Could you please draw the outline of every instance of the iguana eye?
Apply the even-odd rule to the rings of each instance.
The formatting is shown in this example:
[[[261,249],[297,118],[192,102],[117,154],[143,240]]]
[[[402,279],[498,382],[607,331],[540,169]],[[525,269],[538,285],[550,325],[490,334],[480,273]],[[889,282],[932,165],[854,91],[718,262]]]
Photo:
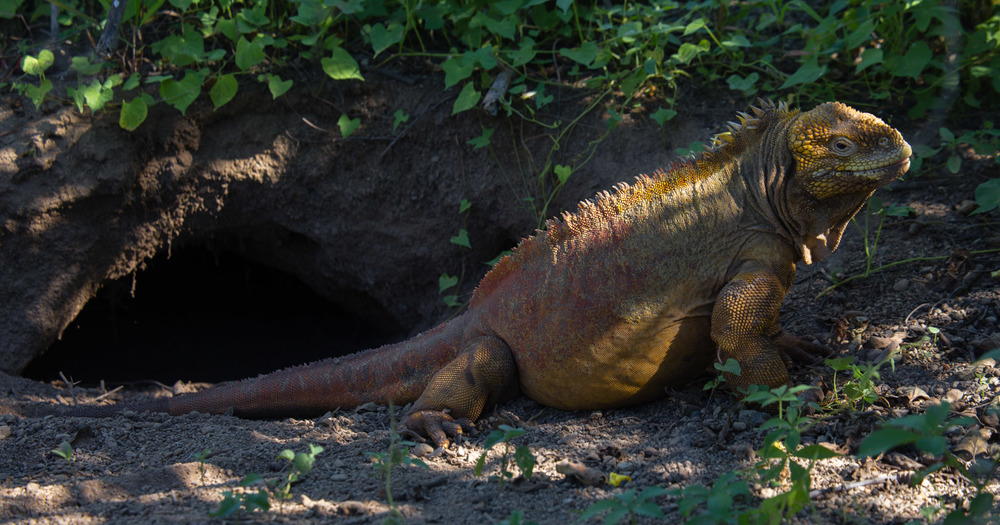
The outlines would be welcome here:
[[[838,155],[845,156],[852,154],[856,151],[857,147],[853,141],[844,137],[834,137],[829,144],[829,149]]]

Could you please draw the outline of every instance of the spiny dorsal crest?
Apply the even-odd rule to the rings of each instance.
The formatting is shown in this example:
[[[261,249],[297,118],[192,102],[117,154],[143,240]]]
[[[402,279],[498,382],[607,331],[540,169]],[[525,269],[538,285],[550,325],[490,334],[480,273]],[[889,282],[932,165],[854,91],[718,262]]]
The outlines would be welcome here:
[[[473,296],[470,307],[489,295],[503,280],[505,276],[513,272],[526,260],[551,257],[557,247],[586,233],[614,236],[617,229],[628,226],[622,217],[625,212],[637,205],[676,191],[714,174],[731,159],[738,157],[752,145],[759,144],[763,131],[776,121],[782,121],[798,114],[799,110],[789,110],[784,101],[776,104],[770,100],[758,99],[758,105],[749,107],[751,113],[739,112],[736,117],[738,122],[727,122],[727,131],[714,136],[703,152],[682,162],[674,163],[669,170],[657,169],[652,176],[639,175],[631,185],[623,182],[614,185],[613,192],[601,191],[594,198],[581,201],[576,210],[563,212],[561,216],[547,221],[544,230],[522,240],[511,254],[501,259],[483,279]]]

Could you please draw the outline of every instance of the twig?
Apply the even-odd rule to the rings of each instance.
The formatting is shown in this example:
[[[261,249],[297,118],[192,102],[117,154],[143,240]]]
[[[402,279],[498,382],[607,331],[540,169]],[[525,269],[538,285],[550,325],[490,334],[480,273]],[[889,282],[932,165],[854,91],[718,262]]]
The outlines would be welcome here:
[[[73,405],[76,406],[78,405],[78,401],[76,397],[74,386],[79,383],[75,383],[66,378],[66,377],[62,371],[60,371],[59,376],[64,382],[67,386],[73,400]]]
[[[94,398],[95,401],[99,401],[123,389],[123,385],[119,385],[113,389],[102,394]]]
[[[814,498],[820,495],[831,493],[845,492],[857,488],[875,484],[883,483],[889,481],[897,481],[900,477],[897,475],[887,475],[876,478],[845,484],[840,484],[830,487],[822,489],[817,489],[810,491],[809,498]]]

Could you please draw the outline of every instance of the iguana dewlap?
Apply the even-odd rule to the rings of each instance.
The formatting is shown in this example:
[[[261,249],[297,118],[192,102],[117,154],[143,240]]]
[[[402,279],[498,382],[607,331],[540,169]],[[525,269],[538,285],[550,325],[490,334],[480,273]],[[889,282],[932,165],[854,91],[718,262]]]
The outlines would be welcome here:
[[[460,430],[455,420],[478,418],[486,408],[521,392],[544,405],[571,410],[628,406],[662,396],[665,387],[682,384],[717,359],[737,358],[743,374],[728,380],[734,389],[756,384],[777,386],[788,382],[784,356],[801,357],[817,349],[781,331],[777,314],[800,260],[810,265],[835,251],[846,225],[876,189],[907,172],[911,149],[898,132],[875,117],[834,101],[804,113],[764,101],[751,115],[743,114],[698,157],[603,193],[547,224],[546,230],[524,240],[483,278],[464,315],[410,340],[337,359],[328,359],[192,394],[134,404],[77,408],[71,414],[101,416],[119,412],[124,408],[182,413],[195,411],[251,417],[312,416],[369,402],[413,403],[402,424],[441,443]]]

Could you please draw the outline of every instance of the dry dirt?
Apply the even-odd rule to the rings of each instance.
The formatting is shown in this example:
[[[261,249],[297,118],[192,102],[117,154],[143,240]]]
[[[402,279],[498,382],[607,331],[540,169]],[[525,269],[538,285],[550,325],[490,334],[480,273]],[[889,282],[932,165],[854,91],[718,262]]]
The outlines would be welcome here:
[[[115,259],[128,244],[115,244],[105,257],[123,268],[97,271],[73,300],[81,303],[48,329],[55,339],[102,286],[138,282],[135,300],[122,291],[116,301],[140,300],[147,264],[173,247],[211,245],[215,234],[229,251],[236,243],[242,256],[294,275],[327,299],[349,292],[339,306],[359,309],[387,337],[401,337],[450,315],[436,292],[437,274],[456,271],[455,260],[484,261],[532,230],[534,221],[517,202],[510,159],[545,153],[539,142],[509,146],[540,131],[481,116],[450,117],[438,83],[425,82],[413,88],[382,80],[353,93],[329,93],[272,106],[248,104],[220,115],[204,110],[182,119],[164,114],[143,125],[154,130],[130,135],[114,130],[114,118],[82,118],[57,108],[42,116],[7,99],[0,148],[15,155],[3,172],[6,229],[0,248],[28,230],[17,224],[48,195],[63,221],[79,216],[67,191],[81,177],[79,160],[132,168],[91,185],[144,202],[147,216],[130,206],[120,221],[143,225],[136,217],[163,217],[162,195],[198,195],[189,178],[208,180],[213,208],[178,217],[183,224],[139,243],[131,258]],[[208,523],[226,491],[245,492],[238,480],[252,472],[269,479],[283,476],[277,455],[285,448],[304,452],[310,443],[323,446],[312,471],[292,487],[292,497],[263,512],[237,514],[235,521],[379,523],[389,515],[385,485],[375,472],[371,455],[388,449],[391,416],[386,406],[333,412],[315,420],[249,421],[228,416],[133,414],[107,419],[0,416],[0,521],[16,523]],[[864,271],[866,254],[859,229],[851,227],[837,254],[813,268],[804,266],[783,309],[784,325],[793,333],[812,336],[860,362],[875,360],[897,345],[903,348],[893,370],[883,369],[874,406],[818,420],[803,439],[851,453],[881,420],[922,411],[930,404],[949,398],[957,412],[978,418],[974,431],[996,443],[997,419],[984,411],[1000,394],[1000,371],[991,364],[973,366],[975,357],[1000,345],[1000,289],[988,272],[1000,269],[1000,253],[969,254],[1000,247],[995,213],[971,216],[966,203],[977,184],[999,175],[994,160],[967,157],[958,176],[934,167],[878,193],[888,204],[913,207],[913,215],[886,219],[874,256],[874,266],[916,257],[934,258],[894,266],[815,298],[833,280]],[[765,414],[742,408],[726,394],[704,392],[708,373],[662,400],[635,408],[597,412],[559,412],[520,398],[480,421],[477,434],[422,458],[429,468],[399,467],[392,474],[392,493],[407,523],[498,523],[518,511],[540,523],[570,523],[591,503],[654,485],[671,488],[711,483],[725,472],[754,466]],[[913,488],[907,482],[913,470],[930,461],[911,447],[876,459],[837,458],[819,461],[813,473],[814,506],[794,517],[793,522],[901,523],[921,516],[921,507],[955,508],[970,498],[974,487],[947,468]],[[599,147],[593,161],[575,175],[558,201],[558,208],[668,162],[674,148],[706,137],[740,108],[735,100],[712,105],[688,104],[665,135],[644,119],[629,119]],[[101,388],[40,382],[0,373],[0,385],[8,399],[41,403],[91,402],[97,396],[117,402],[206,386],[200,383],[138,389],[133,381],[154,378],[167,382],[205,378],[210,347],[194,345],[184,326],[203,321],[178,314],[171,344],[153,349],[143,343],[123,351],[142,360],[163,353],[180,369],[160,374],[133,370],[130,387],[107,395]],[[473,471],[487,433],[501,422],[527,430],[513,443],[528,445],[538,462],[531,480],[517,479],[506,487]],[[310,239],[310,250],[268,258],[268,242],[295,237],[270,231],[257,240],[245,217],[260,213]],[[367,107],[372,129],[353,141],[338,141],[302,122],[333,130],[339,111],[323,105],[323,98],[351,108]],[[632,477],[621,487],[585,485],[556,472],[555,464],[567,460]],[[241,338],[235,353],[215,366],[214,380],[269,371]],[[391,112],[403,104],[422,122],[393,145],[386,160],[378,157],[391,141]],[[100,348],[77,346],[63,354],[104,367],[109,375],[125,375]],[[584,124],[562,154],[570,159],[603,130],[596,117]],[[464,141],[479,134],[480,125],[498,127],[495,152],[473,151]],[[795,367],[793,381],[832,387],[830,369]],[[459,227],[467,227],[477,249],[464,254],[447,241]],[[78,372],[57,362],[52,369],[92,384],[107,376]],[[486,267],[466,263],[462,292],[467,293]],[[670,523],[681,520],[675,498],[656,499]],[[316,358],[291,346],[276,352],[292,363]],[[253,170],[258,193],[240,187],[239,167]],[[284,148],[286,156],[253,153],[254,144],[270,142]],[[459,199],[468,198],[476,211],[465,221],[455,213]],[[50,452],[64,440],[73,444],[72,463]],[[777,490],[752,484],[753,504]],[[342,222],[304,219],[323,208]],[[485,474],[498,473],[499,455],[490,451]],[[912,142],[919,124],[895,122]],[[60,134],[37,133],[55,121],[63,122]],[[243,158],[236,168],[200,169]],[[948,439],[956,447],[968,433],[955,430]],[[25,175],[23,162],[48,162]],[[286,161],[272,170],[252,160]],[[5,262],[4,280],[21,278]],[[73,125],[102,130],[95,139]],[[34,154],[22,150],[29,138],[36,137]],[[342,224],[360,220],[367,218],[345,235]],[[845,483],[878,481],[841,491]],[[122,162],[104,151],[132,155]],[[188,297],[191,308],[207,297]],[[274,172],[291,178],[267,181]],[[326,174],[319,167],[342,163]],[[75,241],[67,234],[51,242]]]

